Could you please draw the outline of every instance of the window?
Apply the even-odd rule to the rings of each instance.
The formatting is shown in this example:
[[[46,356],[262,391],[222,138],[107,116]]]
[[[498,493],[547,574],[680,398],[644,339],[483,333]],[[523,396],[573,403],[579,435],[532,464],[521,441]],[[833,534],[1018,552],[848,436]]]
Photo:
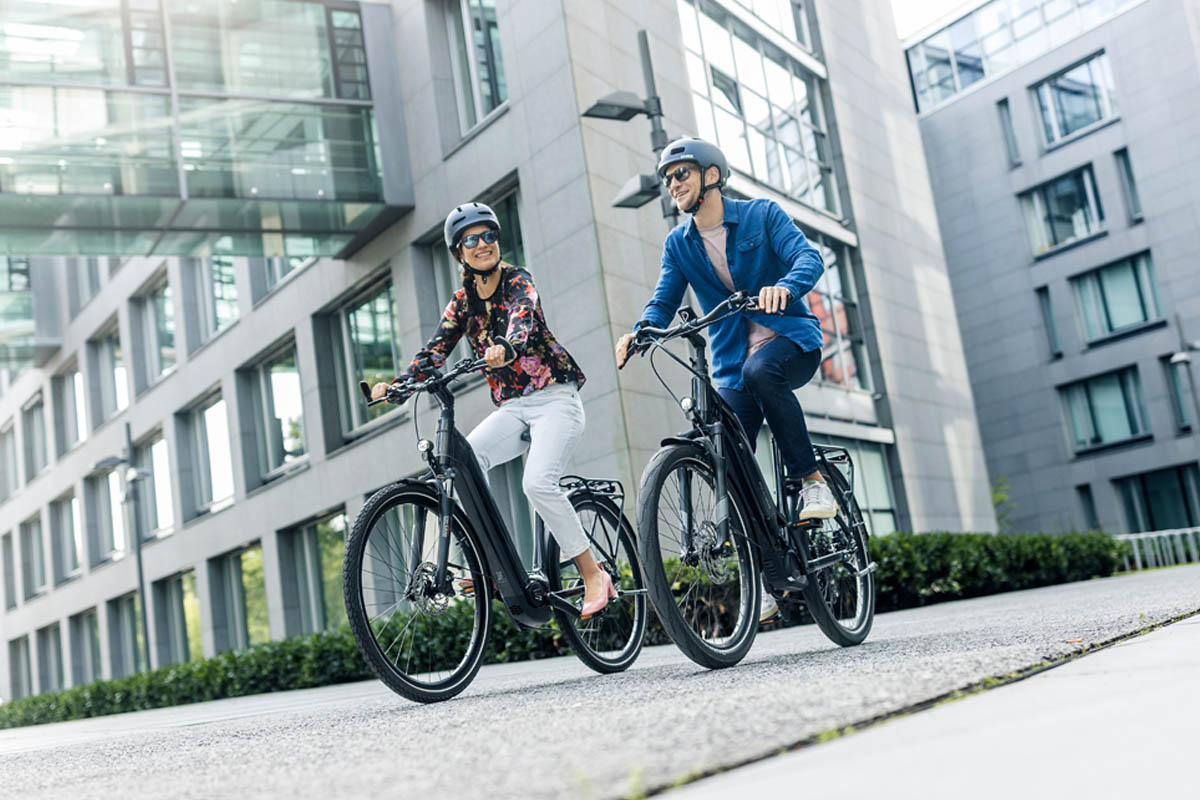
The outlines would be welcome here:
[[[1085,528],[1088,530],[1101,530],[1100,524],[1090,483],[1075,487],[1079,500],[1085,522]]]
[[[53,564],[54,580],[57,584],[77,575],[80,570],[80,557],[83,548],[82,541],[83,533],[78,499],[73,495],[58,499],[50,504],[51,545]]]
[[[1048,287],[1041,287],[1036,290],[1037,298],[1045,329],[1051,356],[1056,359],[1062,356],[1062,351],[1058,336]]]
[[[39,515],[25,522],[20,525],[20,541],[22,564],[22,582],[24,590],[24,599],[28,601],[46,590],[46,578],[44,556],[44,548],[41,519]]]
[[[114,470],[90,476],[85,483],[89,534],[89,552],[92,566],[111,560],[121,558],[127,550],[126,528],[119,473]]]
[[[464,133],[507,100],[507,88],[501,54],[495,0],[447,0],[447,26],[452,52],[452,66],[457,93],[461,129]]]
[[[155,582],[155,605],[158,610],[158,667],[203,658],[200,612],[194,570]]]
[[[1149,253],[1142,253],[1073,278],[1071,282],[1076,297],[1086,339],[1091,343],[1160,318],[1161,314],[1153,265]]]
[[[907,56],[912,87],[919,111],[928,110],[985,77],[996,74],[1039,55],[1073,37],[1130,0],[994,0],[982,5],[909,49]]]
[[[253,298],[256,303],[264,297],[282,281],[312,259],[308,256],[289,256],[285,257],[250,258],[249,263]]]
[[[98,425],[109,419],[117,413],[127,407],[129,399],[129,384],[118,329],[114,320],[108,328],[89,343],[93,359],[94,368],[91,373],[99,378],[96,384],[97,397],[94,402],[95,416]]]
[[[1169,355],[1161,360],[1165,374],[1177,431],[1182,432],[1191,431],[1193,424],[1193,413],[1197,401],[1194,391],[1194,384],[1190,370],[1192,362],[1188,360],[1174,360]]]
[[[60,456],[78,443],[86,439],[88,430],[83,376],[77,365],[73,365],[65,372],[54,377],[53,381],[57,451]]]
[[[884,445],[876,442],[815,434],[812,439],[815,444],[830,446],[845,447],[853,460],[855,480],[855,498],[871,535],[882,535],[896,531],[896,517],[892,489],[892,484]],[[769,429],[764,425],[759,434],[755,450],[755,457],[772,493],[776,484]]]
[[[828,140],[821,81],[781,51],[717,6],[696,5],[694,0],[677,0],[685,47],[685,56],[699,136],[719,144],[733,167],[809,205],[837,215],[840,209]]]
[[[241,649],[270,640],[270,634],[264,581],[261,546],[253,546],[210,561],[215,595],[213,599],[214,634],[217,652]]]
[[[72,318],[100,291],[100,258],[96,257],[65,258],[69,306],[70,314]]]
[[[797,0],[734,0],[743,8],[763,21],[772,29],[795,41],[810,51],[812,46],[807,18],[803,4]]]
[[[823,382],[858,389],[870,389],[870,381],[866,371],[868,362],[860,315],[851,270],[849,250],[843,245],[819,234],[811,234],[812,243],[821,251],[825,266],[825,270],[815,287],[805,298],[810,310],[818,317],[823,335],[822,359],[818,379]]]
[[[257,419],[255,424],[257,444],[259,473],[265,479],[271,477],[306,454],[301,384],[296,361],[295,343],[289,343],[286,347],[246,370],[254,400]]]
[[[184,515],[191,518],[200,514],[218,511],[232,503],[234,492],[231,455],[226,406],[220,394],[211,397],[183,415],[190,458],[190,466],[192,474],[192,509]]]
[[[12,534],[4,534],[0,539],[0,557],[3,561],[3,573],[6,611],[17,607],[18,598],[15,557]]]
[[[9,642],[8,659],[10,678],[10,696],[12,700],[19,700],[33,695],[33,689],[28,636],[22,636]]]
[[[121,597],[108,601],[108,624],[112,677],[118,678],[137,673],[146,668],[141,604],[136,593],[130,593]]]
[[[347,622],[343,597],[342,570],[345,545],[345,516],[339,513],[285,534],[280,538],[280,550],[284,575],[284,603],[289,635],[330,629]]]
[[[1117,111],[1107,56],[1101,53],[1035,86],[1033,90],[1036,95],[1046,144],[1051,145],[1079,131],[1115,115]]]
[[[39,693],[59,691],[65,688],[63,669],[62,648],[60,626],[55,623],[37,630],[38,689]]]
[[[343,432],[348,433],[395,408],[384,404],[368,408],[359,400],[357,385],[362,380],[372,384],[381,380],[390,380],[402,371],[398,350],[393,286],[390,280],[377,285],[342,309],[333,328],[333,352],[337,364],[338,400]]]
[[[24,439],[25,473],[27,478],[31,479],[39,474],[47,465],[46,430],[44,414],[44,404],[41,394],[38,394],[33,401],[26,405],[22,412],[22,420]]]
[[[1035,188],[1021,196],[1034,255],[1040,255],[1056,247],[1076,241],[1100,230],[1104,218],[1092,174],[1092,169],[1089,165]]]
[[[17,463],[15,428],[14,424],[10,424],[0,431],[0,501],[7,500],[19,485],[19,477]]]
[[[1114,481],[1124,506],[1129,530],[1133,532],[1168,530],[1200,526],[1200,471],[1195,463],[1182,466],[1167,468],[1132,476]]]
[[[1061,388],[1069,419],[1076,453],[1082,453],[1096,448],[1149,436],[1148,420],[1139,375],[1136,368],[1130,367],[1074,383]]]
[[[198,310],[195,322],[196,327],[194,341],[198,343],[206,342],[214,335],[224,329],[238,317],[237,291],[235,281],[235,268],[233,258],[229,256],[213,256],[205,259],[192,258],[184,260],[185,274],[189,274]]]
[[[143,352],[144,379],[138,379],[142,389],[151,385],[159,378],[173,371],[176,365],[175,312],[171,287],[164,275],[159,283],[142,296],[137,305],[137,317],[141,325],[140,342]]]
[[[160,432],[135,447],[135,466],[148,473],[139,480],[137,492],[139,511],[144,526],[145,538],[151,538],[170,532],[174,523],[173,493],[167,443]]]
[[[1118,173],[1121,179],[1123,191],[1129,216],[1132,221],[1137,221],[1143,219],[1143,214],[1140,197],[1130,161],[1128,150],[1124,148],[1113,153],[1117,163]]]
[[[81,686],[101,679],[102,675],[99,630],[96,610],[93,608],[69,617],[69,634],[71,638],[72,672],[73,685]]]
[[[1004,98],[997,103],[997,107],[1002,131],[1005,141],[1009,166],[1014,167],[1021,165],[1019,149],[1011,117],[1011,113],[1008,99]]]

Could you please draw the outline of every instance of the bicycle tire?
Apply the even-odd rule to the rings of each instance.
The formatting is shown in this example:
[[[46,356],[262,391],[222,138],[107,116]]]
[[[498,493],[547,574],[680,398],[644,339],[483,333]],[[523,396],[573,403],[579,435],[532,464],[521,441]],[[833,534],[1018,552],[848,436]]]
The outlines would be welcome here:
[[[650,596],[659,619],[668,634],[682,652],[699,665],[716,670],[738,664],[749,650],[757,633],[760,598],[758,573],[754,548],[745,535],[744,505],[731,488],[728,493],[730,504],[729,523],[732,529],[726,543],[711,541],[711,546],[695,548],[710,555],[696,565],[686,564],[680,536],[672,543],[670,531],[663,529],[661,504],[663,493],[673,474],[682,469],[700,477],[711,493],[714,479],[713,468],[703,450],[693,445],[668,445],[654,456],[643,473],[638,498],[638,541]],[[711,586],[724,586],[728,579],[721,571],[732,566],[727,559],[730,550],[734,556],[738,572],[737,603],[732,626],[725,626],[723,618],[732,590],[712,591]],[[700,597],[701,588],[687,608],[682,608],[676,593],[683,590],[684,605],[696,587],[703,587],[706,579],[710,587],[708,597]],[[715,527],[710,519],[701,522],[692,535],[714,537]],[[678,563],[672,553],[669,567],[663,559],[663,537],[670,553],[680,551]],[[723,643],[717,643],[718,636],[705,637],[706,629],[713,634],[731,628]]]
[[[833,642],[844,647],[862,644],[872,628],[876,598],[875,576],[873,570],[861,575],[854,574],[869,567],[870,560],[866,531],[861,513],[844,476],[835,466],[823,464],[821,470],[833,493],[838,506],[838,513],[818,528],[807,531],[806,552],[810,560],[840,547],[852,551],[853,564],[839,564],[815,574],[810,574],[803,593],[809,613],[823,633]],[[850,625],[844,624],[845,616],[838,616],[846,607],[846,598],[841,591],[852,582],[855,586],[855,612]]]
[[[398,694],[416,702],[431,703],[450,699],[465,689],[477,674],[486,650],[491,621],[490,585],[477,535],[457,507],[453,520],[451,561],[457,565],[452,575],[456,584],[469,576],[474,588],[470,595],[456,585],[454,597],[418,594],[418,602],[403,599],[410,584],[409,574],[431,586],[432,564],[427,556],[413,573],[403,558],[408,551],[395,531],[407,518],[402,510],[396,513],[397,526],[392,526],[389,512],[411,507],[414,531],[419,519],[423,535],[422,557],[436,552],[438,536],[438,496],[432,488],[421,484],[406,483],[389,485],[375,493],[361,509],[347,539],[343,573],[344,598],[351,631],[366,662],[383,683]],[[412,652],[400,666],[404,635],[411,630],[411,643],[424,648],[416,666],[429,668],[424,672],[412,673]],[[466,632],[466,648],[461,658],[447,670],[434,669],[457,640]],[[380,605],[391,599],[375,617],[371,617],[368,596]],[[387,554],[386,563],[375,557],[364,567],[374,545],[374,555]],[[390,653],[398,641],[401,647],[393,657]],[[391,562],[393,558],[402,562],[403,571]],[[393,620],[396,627],[403,626],[393,637]],[[389,639],[385,647],[379,639]],[[444,672],[440,677],[423,679]]]
[[[609,573],[621,593],[601,612],[586,622],[556,609],[555,619],[574,654],[588,667],[604,675],[624,671],[636,661],[644,642],[648,611],[644,575],[638,556],[635,536],[630,524],[614,503],[584,490],[571,495],[571,503],[581,520],[598,563]],[[579,577],[571,561],[562,561],[557,542],[550,536],[544,560],[551,591],[574,588],[579,585]],[[596,523],[601,523],[602,531],[596,529]],[[590,521],[587,516],[589,512],[595,517]],[[626,594],[630,589],[638,592]]]

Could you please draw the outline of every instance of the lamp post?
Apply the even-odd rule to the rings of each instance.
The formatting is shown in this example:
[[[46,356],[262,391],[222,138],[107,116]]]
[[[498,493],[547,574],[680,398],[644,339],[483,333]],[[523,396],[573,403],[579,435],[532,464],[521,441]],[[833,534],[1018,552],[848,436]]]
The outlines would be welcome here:
[[[149,474],[146,470],[137,468],[135,464],[130,423],[126,423],[124,456],[111,456],[102,460],[95,465],[96,470],[111,470],[124,466],[121,472],[122,503],[126,522],[126,527],[133,539],[137,574],[137,588],[141,610],[141,624],[143,640],[143,654],[146,671],[151,668],[148,628],[148,610],[144,581],[140,519],[136,506],[137,500],[138,482]]]
[[[1193,431],[1200,432],[1200,396],[1197,392],[1197,387],[1190,352],[1200,352],[1200,341],[1189,341],[1185,338],[1181,315],[1177,313],[1176,318],[1177,329],[1179,334],[1180,350],[1170,356],[1169,363],[1174,366],[1181,367],[1186,372],[1190,391],[1194,405],[1195,419],[1193,423]]]
[[[646,115],[650,122],[652,148],[656,157],[670,141],[662,124],[662,105],[656,89],[647,33],[644,29],[638,31],[639,49],[644,78],[646,96],[644,100],[630,91],[618,91],[601,98],[583,113],[583,117],[621,121],[628,121],[640,114]],[[668,220],[669,228],[673,229],[678,221],[678,210],[656,175],[642,175],[632,176],[617,194],[612,203],[613,207],[638,208],[658,197],[662,205],[663,217]]]

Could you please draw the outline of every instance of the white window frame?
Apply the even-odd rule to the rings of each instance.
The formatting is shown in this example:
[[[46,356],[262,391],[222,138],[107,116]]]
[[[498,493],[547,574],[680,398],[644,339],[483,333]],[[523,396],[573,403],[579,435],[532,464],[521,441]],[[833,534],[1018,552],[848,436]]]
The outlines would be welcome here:
[[[1090,163],[1044,182],[1022,193],[1020,197],[1032,248],[1035,258],[1054,252],[1096,235],[1107,228],[1105,223]],[[1047,209],[1043,193],[1051,184],[1080,172],[1083,180],[1089,215],[1094,221],[1091,229],[1081,234],[1057,243],[1051,243],[1046,219]]]
[[[100,419],[96,421],[96,427],[115,417],[129,406],[129,378],[128,369],[125,363],[125,349],[122,344],[118,326],[115,320],[100,331],[92,341],[96,351],[96,364],[98,368],[98,382]]]
[[[138,493],[139,513],[145,526],[143,540],[169,535],[174,530],[174,492],[172,487],[168,445],[164,435],[160,430],[135,445],[135,461],[137,468],[148,473],[139,478]]]
[[[1089,270],[1069,279],[1075,299],[1081,338],[1089,344],[1099,343],[1150,324],[1162,319],[1162,308],[1159,298],[1151,253],[1147,251]],[[1102,330],[1094,337],[1087,329],[1087,315],[1085,307],[1089,306],[1094,319],[1104,321],[1103,327],[1107,328],[1108,307],[1099,274],[1104,270],[1123,265],[1127,266],[1133,271],[1145,319],[1119,328]]]
[[[82,539],[83,533],[79,498],[72,493],[58,498],[50,504],[50,526],[53,545],[52,550],[55,557],[55,575],[59,584],[81,575],[85,552]],[[68,568],[67,553],[74,551],[74,566]]]
[[[49,467],[49,458],[46,425],[44,395],[39,391],[35,396],[25,403],[21,411],[24,445],[24,459],[27,481],[39,475]]]
[[[209,396],[188,411],[188,429],[191,439],[194,475],[196,479],[193,487],[196,512],[196,516],[219,511],[232,504],[236,493],[232,473],[232,442],[230,438],[228,420],[228,407],[219,391]],[[231,477],[231,491],[226,497],[215,497],[214,472],[208,437],[206,413],[218,404],[224,405],[225,413],[220,415],[225,425],[225,435],[229,446],[230,458],[229,464],[219,465],[228,469]]]
[[[460,125],[460,132],[464,137],[474,129],[483,125],[503,111],[508,106],[508,97],[498,101],[491,111],[484,111],[482,94],[479,85],[479,70],[472,18],[469,7],[469,0],[445,0],[445,17],[456,104]],[[464,97],[464,87],[469,80],[470,98]],[[465,57],[467,74],[463,75],[463,66],[460,60]],[[503,65],[503,55],[501,51],[499,60]],[[455,16],[456,9],[460,17]]]
[[[394,285],[390,276],[372,284],[338,307],[335,313],[335,337],[339,340],[333,342],[336,365],[336,379],[339,414],[343,437],[348,441],[358,437],[378,425],[384,424],[380,420],[393,418],[402,412],[401,407],[383,406],[386,410],[373,418],[359,400],[357,360],[350,319],[354,311],[382,293],[389,292],[392,361],[397,374],[407,365],[402,361],[399,349]],[[396,375],[382,376],[382,380],[389,380]]]
[[[44,529],[40,513],[20,523],[19,529],[22,570],[22,582],[25,600],[29,601],[45,593],[48,588],[48,580],[46,574]]]
[[[1031,87],[1034,98],[1034,105],[1041,123],[1043,142],[1046,148],[1053,148],[1080,137],[1116,118],[1119,113],[1110,96],[1107,87],[1115,89],[1106,52],[1100,50],[1040,81]],[[1101,116],[1096,120],[1070,133],[1062,132],[1050,89],[1051,82],[1060,78],[1070,72],[1093,61],[1097,62],[1104,79],[1108,82],[1108,87],[1101,86],[1100,96]],[[1047,110],[1050,118],[1046,119]]]
[[[230,261],[235,279],[233,286],[233,316],[222,325],[218,316],[212,258],[198,258],[192,260],[192,276],[198,309],[198,329],[200,344],[206,342],[233,325],[240,316],[240,307],[236,281],[236,261]],[[217,258],[231,258],[226,256],[217,256]]]
[[[174,313],[174,294],[165,273],[141,298],[142,307],[141,311],[142,339],[145,348],[144,357],[144,364],[146,371],[146,387],[151,386],[175,371],[178,365],[178,342],[179,332]],[[166,317],[169,322],[175,343],[172,348],[175,354],[173,363],[164,366],[163,345],[159,335],[159,300],[161,296],[169,312]]]
[[[274,421],[274,387],[268,367],[290,353],[296,363],[296,376],[300,379],[299,356],[295,341],[290,339],[268,352],[248,369],[256,409],[255,430],[259,472],[264,482],[272,480],[297,468],[308,460],[308,439],[304,419],[303,395],[302,388],[298,399],[301,406],[299,419],[302,450],[298,453],[285,455],[284,460],[278,465],[271,465],[271,437],[278,434]]]

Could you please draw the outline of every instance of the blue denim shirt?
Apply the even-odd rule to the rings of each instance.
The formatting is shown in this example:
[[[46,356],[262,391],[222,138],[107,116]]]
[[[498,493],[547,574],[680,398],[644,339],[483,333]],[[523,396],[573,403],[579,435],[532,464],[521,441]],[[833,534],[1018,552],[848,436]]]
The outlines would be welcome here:
[[[824,342],[818,319],[803,300],[824,272],[821,255],[776,202],[764,199],[741,201],[723,197],[727,261],[735,289],[756,295],[765,285],[784,286],[792,296],[783,315],[758,312],[737,314],[709,327],[714,382],[718,387],[742,390],[741,370],[748,346],[747,317],[798,344],[804,351],[819,350]],[[664,244],[660,276],[653,295],[634,330],[643,325],[667,328],[678,309],[688,284],[692,286],[705,314],[731,294],[718,276],[706,251],[693,217],[671,230]]]

